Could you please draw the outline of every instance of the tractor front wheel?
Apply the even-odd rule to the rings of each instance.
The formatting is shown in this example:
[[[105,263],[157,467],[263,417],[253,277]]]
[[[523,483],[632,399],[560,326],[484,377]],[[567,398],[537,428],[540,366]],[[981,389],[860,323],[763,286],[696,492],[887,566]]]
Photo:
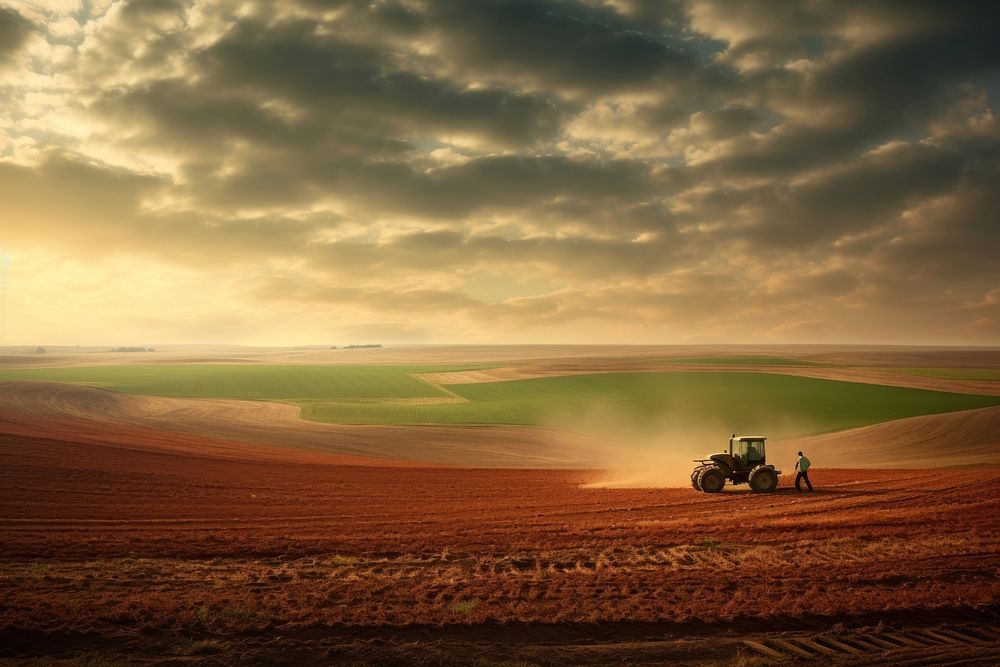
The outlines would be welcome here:
[[[704,493],[715,493],[719,492],[723,489],[725,482],[725,477],[720,469],[716,467],[706,467],[700,474],[698,480],[698,485]]]
[[[752,471],[749,477],[749,484],[753,492],[771,492],[775,490],[777,486],[778,480],[777,476],[773,469],[768,467],[759,467]]]

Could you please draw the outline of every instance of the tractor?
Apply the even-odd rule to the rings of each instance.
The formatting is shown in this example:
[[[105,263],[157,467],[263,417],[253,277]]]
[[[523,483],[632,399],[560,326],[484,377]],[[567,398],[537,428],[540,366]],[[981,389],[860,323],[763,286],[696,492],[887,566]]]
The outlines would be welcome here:
[[[781,471],[766,463],[765,446],[767,438],[762,436],[738,436],[734,434],[729,441],[728,452],[709,455],[708,459],[694,460],[697,464],[691,475],[691,482],[694,489],[707,493],[716,493],[722,490],[727,479],[732,485],[748,483],[753,492],[771,492],[775,490]]]

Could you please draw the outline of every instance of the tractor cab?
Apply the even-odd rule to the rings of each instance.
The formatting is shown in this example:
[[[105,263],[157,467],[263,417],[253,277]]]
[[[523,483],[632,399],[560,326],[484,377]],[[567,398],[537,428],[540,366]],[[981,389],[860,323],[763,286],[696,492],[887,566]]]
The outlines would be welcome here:
[[[756,466],[766,463],[765,450],[766,437],[760,436],[738,436],[734,435],[729,439],[728,450],[718,454],[710,454],[708,460],[713,461],[729,475],[735,473],[747,472]]]
[[[728,451],[710,455],[707,459],[695,460],[699,464],[692,473],[692,484],[696,489],[708,492],[715,492],[721,490],[726,480],[733,484],[749,483],[753,491],[773,491],[777,484],[777,478],[781,473],[766,463],[766,436],[738,436],[734,433],[728,442]]]
[[[765,443],[767,438],[762,436],[741,436],[737,437],[735,433],[729,442],[729,452],[735,461],[739,462],[741,468],[750,469],[755,466],[766,462],[765,451]]]

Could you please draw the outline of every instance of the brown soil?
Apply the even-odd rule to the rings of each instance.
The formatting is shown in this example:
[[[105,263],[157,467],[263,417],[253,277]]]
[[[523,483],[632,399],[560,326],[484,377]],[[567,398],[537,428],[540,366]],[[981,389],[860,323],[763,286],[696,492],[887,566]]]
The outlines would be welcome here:
[[[582,663],[730,660],[767,656],[745,640],[790,657],[813,641],[855,646],[864,633],[911,632],[918,618],[927,638],[956,628],[982,640],[924,642],[924,654],[991,661],[997,644],[986,635],[1000,595],[1000,469],[879,471],[815,469],[816,494],[797,494],[785,478],[778,493],[758,496],[739,489],[712,496],[685,489],[586,489],[597,473],[582,471],[458,469],[349,465],[321,453],[243,445],[174,433],[80,421],[29,431],[15,410],[3,412],[0,459],[0,632],[7,657],[53,656],[80,661],[144,657],[151,662],[203,655],[228,665],[247,660],[415,662],[466,664],[480,658]],[[892,655],[907,659],[915,654],[902,644]],[[861,659],[840,648],[836,660]]]

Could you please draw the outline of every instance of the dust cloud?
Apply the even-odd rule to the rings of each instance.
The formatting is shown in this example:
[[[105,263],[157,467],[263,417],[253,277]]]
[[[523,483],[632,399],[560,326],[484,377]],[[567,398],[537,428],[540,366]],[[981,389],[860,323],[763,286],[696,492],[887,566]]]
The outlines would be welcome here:
[[[794,452],[781,444],[771,445],[772,438],[780,441],[813,432],[811,425],[785,419],[775,420],[772,429],[742,428],[722,420],[669,411],[654,419],[637,420],[634,414],[599,409],[590,411],[586,417],[572,420],[550,420],[549,424],[553,429],[554,437],[570,438],[572,433],[586,433],[589,437],[586,452],[578,452],[587,467],[601,472],[593,481],[583,484],[582,488],[656,488],[685,487],[690,485],[690,474],[695,465],[695,461],[726,450],[732,434],[769,436],[767,461],[787,474],[794,467]]]

